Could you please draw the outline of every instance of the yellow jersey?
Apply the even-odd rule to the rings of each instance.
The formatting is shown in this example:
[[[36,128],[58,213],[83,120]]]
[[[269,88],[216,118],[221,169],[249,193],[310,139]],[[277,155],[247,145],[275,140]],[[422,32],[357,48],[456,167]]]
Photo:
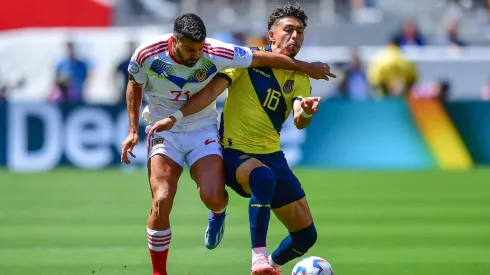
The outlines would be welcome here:
[[[311,88],[309,76],[301,72],[287,70],[273,69],[265,67],[253,67],[255,68],[227,69],[218,74],[229,81],[228,93],[222,114],[220,128],[220,136],[222,144],[225,148],[231,148],[252,154],[267,154],[280,151],[280,134],[283,124],[290,115],[294,101],[310,96]],[[271,46],[257,48],[251,48],[254,50],[271,51]]]
[[[372,86],[380,87],[384,93],[402,93],[408,91],[413,84],[417,81],[417,70],[414,63],[405,58],[402,52],[398,47],[390,45],[379,52],[374,56],[368,68],[368,78]]]

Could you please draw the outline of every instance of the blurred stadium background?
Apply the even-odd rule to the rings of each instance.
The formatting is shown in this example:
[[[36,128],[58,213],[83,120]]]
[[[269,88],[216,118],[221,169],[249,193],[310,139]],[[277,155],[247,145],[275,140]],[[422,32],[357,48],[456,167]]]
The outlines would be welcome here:
[[[328,82],[312,80],[313,94],[324,97],[320,111],[308,129],[299,132],[288,122],[282,134],[283,149],[306,190],[319,232],[319,242],[308,254],[324,257],[331,262],[337,274],[418,275],[460,274],[465,275],[490,275],[490,101],[490,0],[300,0],[309,17],[306,39],[298,58],[309,61],[328,61],[339,78]],[[124,96],[127,61],[137,44],[154,35],[171,32],[174,18],[182,12],[195,12],[203,18],[208,28],[208,36],[241,45],[258,46],[267,43],[267,17],[274,7],[288,3],[281,0],[53,0],[39,1],[3,0],[0,4],[0,142],[0,275],[150,274],[150,262],[146,247],[145,226],[150,200],[145,167],[144,144],[136,149],[137,160],[132,166],[122,166],[119,161],[120,145],[128,130]],[[206,251],[202,241],[207,217],[189,175],[181,180],[172,218],[174,238],[171,248],[169,272],[173,274],[248,274],[250,253],[246,201],[232,195],[225,240],[217,251]],[[286,232],[273,218],[268,242],[272,251]],[[285,275],[291,272],[293,263],[285,267]],[[145,138],[142,126],[140,138]]]

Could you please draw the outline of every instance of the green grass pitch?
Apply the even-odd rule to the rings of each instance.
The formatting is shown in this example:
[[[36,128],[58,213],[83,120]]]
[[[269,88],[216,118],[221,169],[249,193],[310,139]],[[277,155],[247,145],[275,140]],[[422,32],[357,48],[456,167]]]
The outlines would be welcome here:
[[[319,236],[318,244],[307,254],[324,257],[332,264],[337,275],[490,275],[490,170],[474,170],[466,172],[348,172],[296,169],[296,173],[302,182],[312,209]],[[150,194],[145,173],[126,174],[118,170],[84,171],[68,169],[60,169],[41,174],[13,174],[5,170],[0,171],[0,275],[68,275],[97,274],[102,275],[151,274],[145,229],[150,203]],[[204,247],[203,238],[208,212],[199,200],[195,186],[186,172],[181,180],[171,219],[173,232],[169,258],[169,274],[174,275],[249,274],[250,257],[247,209],[247,201],[232,194],[224,240],[216,250],[209,251]],[[287,232],[273,216],[267,241],[271,252]],[[285,275],[290,274],[295,261],[284,267]]]

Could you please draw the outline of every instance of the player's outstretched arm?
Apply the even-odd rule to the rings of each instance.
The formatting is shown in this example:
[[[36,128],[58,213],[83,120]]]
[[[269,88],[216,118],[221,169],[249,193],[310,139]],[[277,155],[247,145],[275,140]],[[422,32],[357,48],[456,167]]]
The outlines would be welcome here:
[[[318,106],[321,101],[321,97],[308,97],[301,100],[296,100],[293,105],[294,113],[294,123],[297,129],[303,129],[307,127],[310,123],[312,119],[312,115],[318,112]]]
[[[319,62],[306,62],[294,59],[282,54],[275,53],[263,51],[253,51],[253,58],[250,67],[269,67],[278,69],[293,70],[303,72],[307,74],[312,78],[317,79],[322,79],[329,80],[329,77],[336,78],[336,75],[330,72],[330,67],[327,63]]]
[[[204,109],[216,100],[219,95],[225,91],[229,84],[228,80],[222,77],[216,77],[201,90],[193,96],[183,105],[181,109],[168,117],[158,121],[153,125],[148,134],[151,136],[156,132],[166,131],[171,129],[176,122],[184,117],[194,114]]]
[[[217,76],[200,91],[193,96],[184,104],[180,110],[184,117],[194,114],[202,110],[208,106],[212,103],[227,89],[230,84],[228,80],[223,77]]]
[[[128,152],[134,159],[136,157],[132,151],[134,147],[138,144],[139,140],[138,134],[139,122],[139,116],[140,108],[142,101],[143,89],[143,85],[137,83],[133,76],[130,73],[126,93],[127,109],[129,121],[129,133],[127,137],[122,144],[121,161],[127,164],[130,164],[130,161],[127,156]]]

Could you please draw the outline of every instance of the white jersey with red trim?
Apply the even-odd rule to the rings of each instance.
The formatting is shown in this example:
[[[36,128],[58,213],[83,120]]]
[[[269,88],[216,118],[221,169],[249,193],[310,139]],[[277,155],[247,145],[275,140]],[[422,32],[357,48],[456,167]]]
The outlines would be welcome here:
[[[226,43],[206,37],[203,53],[198,62],[192,67],[188,67],[178,62],[172,54],[171,34],[164,34],[144,43],[136,49],[129,66],[128,71],[139,84],[151,84],[152,90],[145,92],[149,100],[148,108],[150,113],[148,119],[149,123],[153,123],[170,115],[181,108],[187,100],[206,86],[220,70],[231,68],[248,68],[251,64],[253,55],[250,49]],[[213,124],[217,124],[217,113],[215,101],[209,106],[195,114],[186,117],[181,120],[172,128],[172,132],[182,132],[196,129]]]

